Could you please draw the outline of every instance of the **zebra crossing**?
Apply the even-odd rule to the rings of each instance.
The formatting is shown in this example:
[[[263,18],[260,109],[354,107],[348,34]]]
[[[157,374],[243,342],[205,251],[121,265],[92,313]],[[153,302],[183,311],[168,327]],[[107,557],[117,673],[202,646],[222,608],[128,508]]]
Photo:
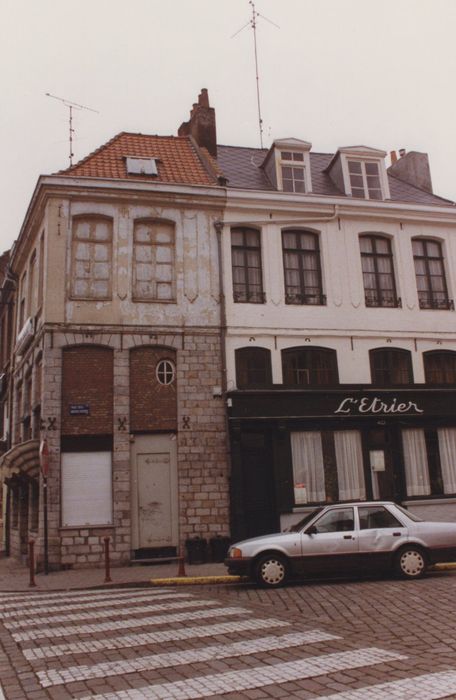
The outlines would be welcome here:
[[[170,589],[139,589],[60,593],[0,594],[0,623],[19,647],[24,659],[31,665],[39,689],[49,698],[59,697],[59,689],[65,689],[65,696],[81,700],[188,700],[235,693],[242,694],[259,688],[267,695],[267,689],[293,682],[306,691],[306,680],[321,681],[321,692],[314,691],[313,697],[328,700],[391,700],[398,699],[435,700],[456,695],[456,670],[414,675],[412,665],[411,677],[363,686],[363,673],[387,664],[407,674],[407,655],[375,646],[360,646],[340,635],[289,620],[260,613],[247,607],[227,604],[212,595]],[[358,688],[333,693],[325,691],[325,683],[334,673],[359,671]],[[10,700],[2,691],[0,678],[0,700]]]

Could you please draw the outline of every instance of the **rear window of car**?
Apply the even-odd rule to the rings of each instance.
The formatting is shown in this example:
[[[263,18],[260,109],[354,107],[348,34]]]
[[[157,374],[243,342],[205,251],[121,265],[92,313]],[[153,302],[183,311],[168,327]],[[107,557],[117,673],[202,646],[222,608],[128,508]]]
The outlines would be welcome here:
[[[386,528],[403,527],[402,523],[389,511],[385,508],[381,506],[367,506],[365,507],[359,507],[359,514],[360,528],[361,530],[368,529],[377,529]]]

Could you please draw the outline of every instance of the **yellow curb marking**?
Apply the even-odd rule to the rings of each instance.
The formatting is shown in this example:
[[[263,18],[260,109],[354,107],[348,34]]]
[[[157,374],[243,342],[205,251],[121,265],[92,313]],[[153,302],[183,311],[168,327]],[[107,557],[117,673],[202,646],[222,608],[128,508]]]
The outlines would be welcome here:
[[[190,576],[163,578],[151,579],[150,582],[153,585],[192,585],[204,583],[232,583],[247,580],[247,577],[225,575],[227,576],[206,576],[194,577]]]

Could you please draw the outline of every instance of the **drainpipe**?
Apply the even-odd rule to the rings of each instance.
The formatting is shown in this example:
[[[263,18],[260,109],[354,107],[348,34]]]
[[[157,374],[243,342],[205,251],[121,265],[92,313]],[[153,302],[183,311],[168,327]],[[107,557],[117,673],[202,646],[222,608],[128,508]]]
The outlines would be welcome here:
[[[226,451],[228,460],[230,465],[230,453],[231,455],[230,442],[229,425],[226,401],[227,385],[226,345],[226,336],[227,332],[226,317],[226,303],[224,289],[223,269],[222,264],[223,257],[222,250],[222,234],[224,225],[222,221],[218,220],[213,223],[217,234],[217,250],[218,256],[219,278],[220,302],[220,332],[222,376],[222,400],[224,404],[225,427],[226,433],[227,447]]]
[[[334,205],[333,212],[325,216],[316,216],[302,217],[299,219],[272,219],[249,221],[242,221],[216,222],[220,225],[228,224],[231,226],[247,226],[251,225],[261,226],[273,224],[282,226],[289,225],[294,225],[294,226],[308,223],[317,222],[325,223],[336,219],[340,215],[339,210],[339,205]]]

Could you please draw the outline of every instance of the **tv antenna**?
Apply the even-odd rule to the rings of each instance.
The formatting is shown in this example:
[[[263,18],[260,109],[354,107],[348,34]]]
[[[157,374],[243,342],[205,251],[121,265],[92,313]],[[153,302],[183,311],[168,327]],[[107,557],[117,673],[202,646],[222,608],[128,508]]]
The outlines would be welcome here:
[[[47,96],[62,102],[65,106],[69,108],[69,154],[70,166],[74,165],[73,164],[73,134],[76,132],[73,128],[73,109],[80,110],[86,110],[94,112],[99,114],[98,110],[93,109],[87,106],[85,106],[51,94],[49,93],[45,93]]]
[[[249,26],[253,29],[254,45],[255,70],[256,72],[256,84],[257,102],[260,143],[262,149],[263,147],[263,122],[261,114],[261,104],[260,95],[259,76],[257,42],[256,30],[257,24],[257,18],[260,17],[279,29],[281,28],[274,22],[263,15],[256,11],[253,0],[249,0],[252,10],[252,14],[251,19],[236,32],[231,38],[233,38],[239,34],[244,29]]]

